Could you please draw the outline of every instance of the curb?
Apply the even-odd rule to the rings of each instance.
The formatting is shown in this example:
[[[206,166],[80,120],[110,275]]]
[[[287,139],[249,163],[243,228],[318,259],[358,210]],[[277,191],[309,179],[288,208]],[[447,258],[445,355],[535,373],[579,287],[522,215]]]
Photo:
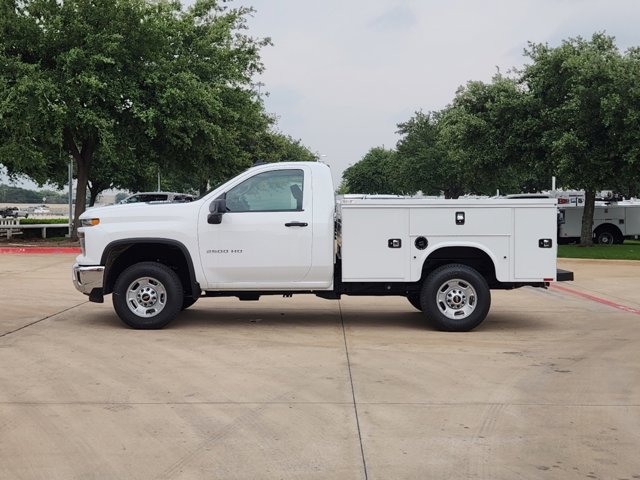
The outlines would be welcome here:
[[[81,254],[81,249],[77,247],[0,247],[0,254]]]

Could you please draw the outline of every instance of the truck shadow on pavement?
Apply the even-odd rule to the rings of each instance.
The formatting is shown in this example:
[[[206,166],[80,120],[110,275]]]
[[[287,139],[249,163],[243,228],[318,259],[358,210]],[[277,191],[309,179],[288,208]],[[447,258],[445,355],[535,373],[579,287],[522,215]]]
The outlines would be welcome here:
[[[218,309],[214,310],[196,307],[182,313],[170,326],[176,328],[188,328],[196,326],[224,327],[231,324],[247,324],[259,327],[263,326],[288,328],[293,327],[315,327],[334,326],[341,327],[343,319],[346,327],[356,326],[371,327],[386,327],[391,326],[410,329],[424,329],[427,323],[419,312],[379,312],[353,313],[345,314],[341,317],[339,312],[315,311],[309,311],[303,312],[298,309],[281,309],[268,311],[233,309]]]
[[[298,308],[265,309],[247,308],[217,308],[203,303],[179,314],[177,318],[164,328],[164,330],[185,330],[207,328],[212,329],[216,328],[245,327],[259,329],[278,329],[332,327],[341,328],[343,320],[346,328],[392,329],[403,329],[417,331],[438,331],[417,311],[390,311],[360,312],[352,310],[343,313],[342,319],[339,310],[331,311],[321,310],[303,311]],[[556,323],[551,319],[524,312],[491,312],[483,323],[472,332],[538,331],[549,330]],[[86,319],[82,322],[109,328],[127,328],[112,311],[104,311],[91,316],[90,320]]]

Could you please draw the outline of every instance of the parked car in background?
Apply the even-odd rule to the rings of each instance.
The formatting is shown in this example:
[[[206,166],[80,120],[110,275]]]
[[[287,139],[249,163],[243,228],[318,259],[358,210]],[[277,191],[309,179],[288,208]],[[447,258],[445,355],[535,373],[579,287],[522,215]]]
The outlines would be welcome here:
[[[170,192],[141,192],[129,196],[119,202],[121,204],[137,203],[156,202],[168,202],[172,203],[179,202],[190,202],[194,200],[194,196],[189,194]]]
[[[51,212],[50,208],[48,206],[44,205],[40,205],[33,207],[29,207],[28,211],[29,213],[40,214],[50,214]]]
[[[0,216],[3,218],[11,217],[16,218],[22,217],[24,218],[28,218],[29,213],[26,211],[22,210],[17,207],[8,207],[6,208],[0,209]]]

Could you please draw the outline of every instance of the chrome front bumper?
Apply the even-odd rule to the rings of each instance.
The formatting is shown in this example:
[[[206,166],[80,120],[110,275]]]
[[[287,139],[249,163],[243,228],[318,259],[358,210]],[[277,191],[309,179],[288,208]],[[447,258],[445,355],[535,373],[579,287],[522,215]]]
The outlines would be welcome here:
[[[103,287],[104,266],[82,266],[76,263],[72,268],[72,275],[75,288],[83,294],[90,295],[94,289],[102,289]]]

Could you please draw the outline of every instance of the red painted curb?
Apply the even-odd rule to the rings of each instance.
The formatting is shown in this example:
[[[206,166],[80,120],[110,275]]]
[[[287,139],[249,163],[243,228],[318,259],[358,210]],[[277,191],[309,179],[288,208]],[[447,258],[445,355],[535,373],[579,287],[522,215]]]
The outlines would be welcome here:
[[[632,313],[640,315],[640,310],[620,304],[598,297],[565,287],[554,284],[550,286],[555,289],[559,290],[593,301],[630,313]]]
[[[0,247],[0,254],[77,254],[81,253],[80,248],[76,247]]]

